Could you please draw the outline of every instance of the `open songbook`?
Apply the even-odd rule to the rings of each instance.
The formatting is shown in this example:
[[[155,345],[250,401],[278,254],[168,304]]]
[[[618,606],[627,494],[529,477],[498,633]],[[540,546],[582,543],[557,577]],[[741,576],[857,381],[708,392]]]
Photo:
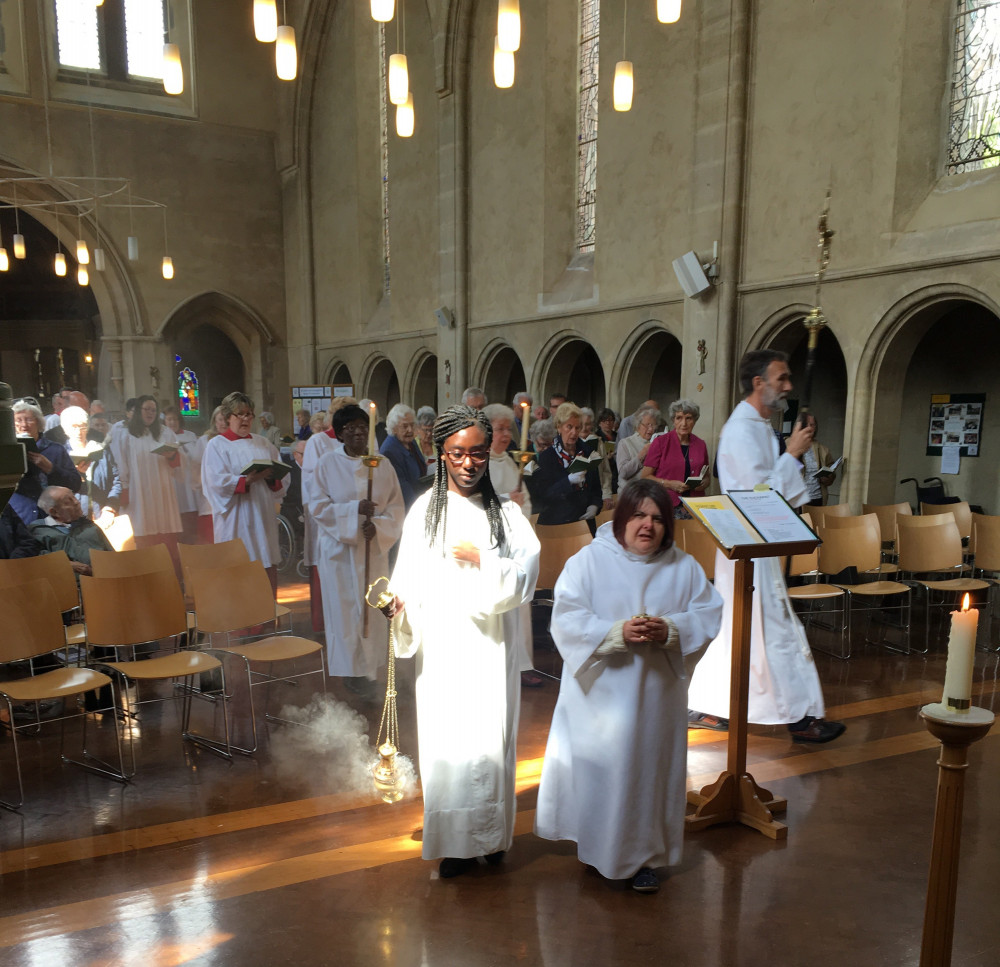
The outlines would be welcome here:
[[[591,466],[600,463],[602,459],[602,455],[596,450],[588,454],[577,454],[567,468],[567,473],[571,473],[590,470]]]
[[[152,450],[152,453],[169,457],[180,451],[180,444],[165,442]]]
[[[834,474],[842,463],[844,459],[842,455],[829,466],[823,466],[813,473],[811,477],[816,478],[828,474]]]
[[[729,548],[757,544],[773,544],[818,541],[816,534],[777,491],[765,487],[761,489],[734,491],[718,496],[688,498],[681,494],[681,501],[693,516],[703,523],[722,546]]]
[[[72,452],[69,454],[75,466],[79,467],[84,464],[97,463],[103,457],[104,449],[96,449],[86,452]]]
[[[291,467],[287,463],[265,459],[258,459],[252,461],[240,471],[240,476],[246,476],[252,473],[270,470],[271,474],[270,479],[277,481],[281,480],[291,471]]]
[[[692,490],[700,489],[705,479],[709,469],[707,463],[702,469],[699,476],[690,476],[685,479],[685,484]]]

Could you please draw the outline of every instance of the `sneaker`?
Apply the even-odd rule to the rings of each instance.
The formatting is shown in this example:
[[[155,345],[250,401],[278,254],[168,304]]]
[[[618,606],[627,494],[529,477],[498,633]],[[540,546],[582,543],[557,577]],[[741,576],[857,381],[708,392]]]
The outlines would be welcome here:
[[[716,731],[728,731],[729,725],[728,719],[692,710],[688,710],[688,729],[706,729]]]
[[[440,878],[452,878],[465,874],[474,868],[477,864],[475,858],[458,858],[446,857],[441,860],[439,864],[439,874]]]
[[[788,726],[793,742],[814,743],[824,743],[834,740],[844,733],[846,727],[842,722],[830,721],[810,716],[806,717],[798,722]]]
[[[647,867],[642,867],[633,877],[631,883],[632,889],[637,892],[647,894],[657,893],[659,889],[659,882],[658,878],[653,870]]]

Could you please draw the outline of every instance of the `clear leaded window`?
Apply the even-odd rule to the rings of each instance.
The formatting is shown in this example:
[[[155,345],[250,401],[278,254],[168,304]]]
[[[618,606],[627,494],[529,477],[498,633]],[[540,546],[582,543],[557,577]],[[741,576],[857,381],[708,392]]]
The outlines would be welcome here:
[[[77,0],[55,0],[57,47],[60,67],[99,73],[113,79],[124,81],[130,79],[163,80],[162,57],[167,13],[165,0],[106,0],[99,8],[94,2]]]
[[[580,0],[579,86],[578,117],[577,220],[576,244],[579,252],[590,252],[594,250],[596,239],[596,200],[599,40],[600,0]]]
[[[1000,0],[957,0],[954,39],[953,71],[947,173],[958,173],[997,166],[1000,161]]]

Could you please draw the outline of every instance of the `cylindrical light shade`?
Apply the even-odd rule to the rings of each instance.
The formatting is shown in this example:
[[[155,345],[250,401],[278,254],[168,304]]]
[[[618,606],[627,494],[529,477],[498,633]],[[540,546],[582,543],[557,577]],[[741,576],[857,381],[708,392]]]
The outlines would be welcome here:
[[[253,11],[254,32],[257,40],[263,43],[269,43],[276,41],[278,23],[277,19],[276,0],[254,0]]]
[[[80,265],[77,271],[77,279],[78,283],[81,287],[85,287],[89,285],[89,273],[86,266]]]
[[[681,14],[682,0],[657,0],[657,17],[659,22],[664,23],[674,23],[678,21]]]
[[[90,260],[89,251],[85,240],[79,239],[76,242],[76,259],[79,264],[89,264]]]
[[[9,270],[10,263],[8,253],[5,247],[0,247],[0,271],[5,272]]]
[[[414,110],[412,93],[408,93],[406,101],[402,104],[396,106],[395,125],[396,123],[396,132],[399,137],[407,138],[413,135],[414,127]]]
[[[138,261],[139,257],[139,241],[137,237],[133,236],[129,236],[127,239],[127,251],[129,261]]]
[[[164,256],[162,260],[162,275],[165,280],[171,280],[174,276],[174,270],[172,258],[168,256]]]
[[[406,54],[390,54],[388,72],[388,81],[389,99],[392,104],[399,105],[405,103],[409,90],[407,61]]]
[[[625,112],[630,110],[632,104],[633,90],[633,66],[631,61],[619,61],[616,65],[613,86],[613,106],[616,111]]]
[[[179,48],[176,44],[166,43],[163,47],[163,86],[166,94],[177,95],[183,93],[184,85],[183,68]]]
[[[499,0],[498,6],[497,37],[500,50],[513,53],[519,49],[520,41],[521,24],[519,10],[519,0]]]
[[[23,260],[26,256],[26,252],[24,236],[21,234],[14,234],[13,239],[13,253],[15,258]]]
[[[387,22],[391,21],[394,15],[394,0],[371,0],[370,6],[372,19],[378,22]]]
[[[295,79],[297,75],[297,52],[294,28],[287,25],[277,27],[277,39],[275,53],[276,72],[279,79],[290,81]]]
[[[54,270],[56,275],[60,277],[66,276],[67,272],[67,266],[65,256],[60,250],[54,257]]]
[[[515,68],[514,53],[501,50],[498,37],[495,41],[493,67],[495,85],[499,88],[509,88],[513,85],[515,74]]]
[[[104,272],[106,267],[105,256],[103,249],[97,248],[93,251],[94,260],[94,266],[97,271]]]

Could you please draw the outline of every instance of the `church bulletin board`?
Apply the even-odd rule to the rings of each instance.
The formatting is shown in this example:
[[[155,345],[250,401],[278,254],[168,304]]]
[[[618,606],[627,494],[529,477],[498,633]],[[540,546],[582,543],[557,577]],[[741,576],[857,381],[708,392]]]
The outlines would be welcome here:
[[[328,409],[333,397],[333,387],[328,385],[291,386],[291,403],[293,417],[299,410],[304,409],[312,415],[324,412]]]
[[[986,394],[935,394],[931,399],[926,456],[940,456],[944,445],[959,446],[961,457],[979,457],[982,440],[983,418]]]

